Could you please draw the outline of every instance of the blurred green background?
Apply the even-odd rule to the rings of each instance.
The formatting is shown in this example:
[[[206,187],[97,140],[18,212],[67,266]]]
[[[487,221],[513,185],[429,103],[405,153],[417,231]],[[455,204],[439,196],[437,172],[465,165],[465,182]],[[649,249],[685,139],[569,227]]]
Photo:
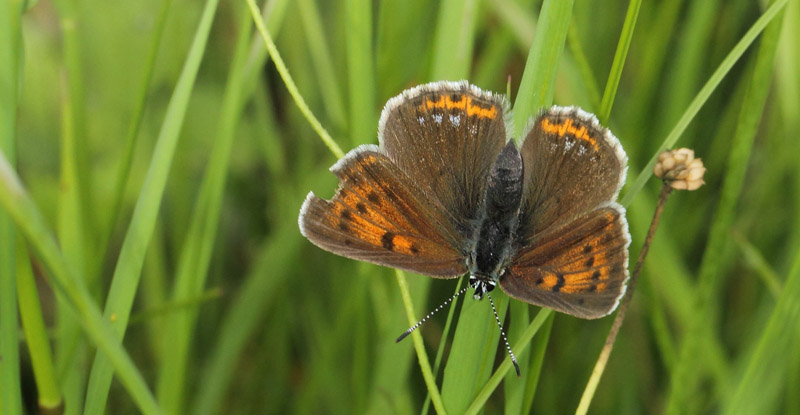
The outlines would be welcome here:
[[[159,407],[169,413],[333,413],[433,413],[412,340],[393,342],[409,325],[395,271],[332,256],[301,237],[296,217],[307,192],[331,197],[337,182],[328,169],[337,159],[302,115],[268,56],[245,1],[166,1],[100,2],[61,0],[27,3],[11,0],[1,6],[2,146],[34,204],[21,203],[8,173],[2,173],[1,259],[2,343],[0,414],[36,413],[38,404],[70,413],[140,413]],[[587,1],[544,2],[530,0],[404,1],[336,0],[270,0],[259,6],[297,90],[342,150],[377,141],[377,121],[384,102],[408,87],[443,78],[466,79],[484,89],[510,93],[515,102],[523,75],[538,69],[553,72],[555,81],[533,87],[548,91],[540,102],[580,106],[599,115],[620,139],[630,159],[629,185],[621,192],[633,236],[631,267],[653,214],[660,183],[653,178],[641,189],[631,185],[668,137],[693,150],[707,164],[706,185],[694,192],[675,192],[669,200],[625,323],[591,405],[591,413],[800,413],[800,163],[800,71],[800,7],[797,1]],[[441,347],[443,354],[436,383],[448,413],[461,413],[471,405],[482,413],[572,413],[577,406],[614,318],[583,321],[512,301],[506,327],[522,364],[523,378],[508,374],[494,390],[486,381],[506,356],[488,304],[467,298],[453,313],[453,329],[445,331],[447,312],[440,313],[420,329],[432,366]],[[457,282],[406,274],[417,319],[451,296]],[[462,324],[481,324],[480,344],[454,344],[453,332]],[[539,39],[539,47],[556,51],[556,65],[528,56],[537,34],[566,36]],[[544,324],[524,350],[517,351],[517,338],[536,314]],[[104,350],[115,350],[112,332],[126,331],[123,345],[134,365],[126,366],[124,353],[106,361]],[[716,72],[741,40],[741,46],[729,71]],[[60,254],[41,235],[27,229],[44,229],[56,239]],[[751,32],[771,4],[779,13]],[[631,33],[629,49],[617,47],[624,27]],[[29,331],[27,319],[45,322],[45,332]],[[481,367],[464,387],[463,370]],[[509,302],[500,292],[495,296],[504,311]],[[53,347],[29,347],[37,337]],[[477,316],[482,321],[460,321],[459,316]]]

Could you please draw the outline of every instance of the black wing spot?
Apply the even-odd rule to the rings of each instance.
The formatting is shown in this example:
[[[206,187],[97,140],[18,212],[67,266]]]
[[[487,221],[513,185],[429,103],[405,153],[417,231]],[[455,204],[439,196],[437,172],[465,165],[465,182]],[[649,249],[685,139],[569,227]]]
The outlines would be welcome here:
[[[540,285],[544,283],[544,282],[543,278],[538,278],[536,281],[536,285]]]
[[[387,249],[388,250],[393,250],[394,248],[394,243],[393,241],[396,235],[393,233],[388,231],[382,236],[381,241],[383,248]]]
[[[418,249],[417,245],[412,243],[409,249],[410,249],[410,252],[415,255],[419,253],[419,249]]]
[[[361,214],[363,214],[367,212],[367,208],[364,203],[360,202],[359,201],[356,205],[356,207],[357,211]]]
[[[601,274],[599,270],[595,270],[593,274],[592,275],[592,279],[596,281],[600,279]]]
[[[348,224],[344,222],[339,222],[338,227],[341,231],[345,232],[349,232],[350,228]]]
[[[557,279],[557,283],[553,286],[552,291],[555,292],[559,292],[561,288],[565,285],[565,279],[563,275],[564,274],[558,273],[556,275]]]
[[[352,219],[352,214],[350,210],[348,209],[343,209],[341,213],[340,214],[341,218],[348,221]]]
[[[367,196],[367,198],[371,203],[375,204],[379,204],[380,200],[380,197],[374,191],[370,191]]]
[[[583,253],[587,254],[591,252],[592,250],[592,246],[589,244],[587,244],[583,249]]]
[[[587,259],[584,265],[588,268],[589,268],[593,267],[594,263],[594,257],[591,257]]]

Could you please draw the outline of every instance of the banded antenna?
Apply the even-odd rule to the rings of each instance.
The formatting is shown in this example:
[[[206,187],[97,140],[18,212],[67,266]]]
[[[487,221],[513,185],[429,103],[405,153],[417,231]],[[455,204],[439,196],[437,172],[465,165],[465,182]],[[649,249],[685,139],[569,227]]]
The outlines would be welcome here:
[[[467,285],[441,304],[419,321],[408,329],[396,339],[396,343],[398,343],[418,328],[435,314],[438,312],[460,295],[462,295],[471,286]],[[492,298],[488,291],[486,294],[489,299],[495,319],[499,328],[506,348],[516,371],[517,376],[520,377],[521,373],[515,356],[509,343]]]
[[[435,314],[442,309],[460,295],[464,293],[471,286],[467,285],[451,297],[438,306],[432,311],[422,319],[407,330],[396,339],[396,343],[398,343],[424,323]]]

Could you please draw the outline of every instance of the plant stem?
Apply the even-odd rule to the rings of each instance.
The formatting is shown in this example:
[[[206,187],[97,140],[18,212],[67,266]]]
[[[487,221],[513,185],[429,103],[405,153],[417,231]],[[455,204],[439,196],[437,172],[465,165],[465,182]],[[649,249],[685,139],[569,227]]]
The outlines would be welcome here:
[[[668,184],[664,183],[659,196],[658,203],[645,240],[636,262],[625,294],[620,304],[619,309],[602,350],[585,389],[578,407],[576,411],[576,415],[585,415],[588,411],[589,406],[606,366],[618,334],[626,315],[627,310],[633,295],[636,284],[656,230],[658,226],[663,209],[670,194],[672,189]]]

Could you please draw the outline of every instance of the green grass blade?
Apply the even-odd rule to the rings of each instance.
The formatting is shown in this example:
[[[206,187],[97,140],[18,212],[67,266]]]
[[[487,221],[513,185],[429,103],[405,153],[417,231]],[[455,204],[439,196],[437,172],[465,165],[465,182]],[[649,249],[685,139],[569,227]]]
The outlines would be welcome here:
[[[433,50],[434,58],[430,73],[432,80],[459,80],[468,76],[471,63],[474,40],[475,23],[477,10],[477,0],[443,0],[439,8]]]
[[[592,109],[600,107],[601,99],[597,82],[594,75],[594,71],[588,60],[584,49],[582,45],[578,31],[578,25],[573,18],[568,30],[567,37],[567,42],[571,55],[580,74]]]
[[[58,222],[57,235],[65,258],[78,275],[84,276],[87,285],[91,287],[92,283],[86,272],[87,249],[84,216],[85,211],[82,205],[78,164],[79,143],[76,135],[74,107],[77,103],[69,97],[70,89],[67,85],[62,85],[61,160],[61,166],[58,196]],[[80,325],[69,313],[69,305],[60,298],[59,305],[59,327],[61,336],[57,345],[60,372],[64,378],[65,405],[80,411],[83,406],[85,375],[81,364],[87,357],[88,351],[80,330]]]
[[[85,95],[86,87],[82,57],[84,46],[79,30],[83,17],[79,15],[79,4],[74,0],[59,0],[54,2],[58,11],[62,33],[64,66],[66,74],[66,94],[71,113],[70,131],[66,133],[72,136],[72,143],[69,157],[73,158],[75,164],[70,168],[75,171],[72,185],[79,200],[76,205],[80,206],[81,210],[74,212],[82,216],[80,223],[76,225],[83,228],[80,232],[85,238],[77,249],[84,249],[83,243],[92,243],[95,232],[98,227],[96,222],[97,218],[92,192],[92,182],[89,169],[89,145],[86,114],[86,99]],[[84,258],[93,261],[101,261],[93,255]]]
[[[672,148],[713,92],[715,91],[724,78],[758,36],[785,6],[788,0],[778,0],[769,7],[756,21],[720,64],[692,101],[671,131],[635,180],[627,189],[620,203],[624,206],[628,206],[652,175],[652,170],[659,154],[668,148]]]
[[[445,414],[447,411],[445,407],[436,385],[436,380],[430,365],[420,332],[415,330],[411,335],[418,358],[418,362],[430,396],[431,401],[438,414]],[[410,324],[414,324],[417,320],[407,282],[403,271],[395,270],[397,281],[406,311],[406,315]]]
[[[340,89],[341,79],[335,72],[336,67],[331,56],[331,48],[326,39],[324,32],[324,25],[316,2],[311,0],[298,0],[296,4],[302,21],[305,34],[314,69],[316,73],[324,107],[330,121],[336,131],[344,130],[347,122],[344,110],[345,102]],[[365,34],[364,40],[370,40]]]
[[[177,270],[172,299],[172,303],[181,303],[200,296],[205,286],[213,247],[216,239],[222,201],[236,128],[244,104],[242,99],[244,82],[243,74],[247,58],[252,25],[247,8],[242,7],[240,12],[238,34],[230,72],[220,111],[220,119],[211,150],[210,157],[200,189],[189,230],[186,235]],[[158,387],[159,400],[168,413],[180,413],[184,405],[183,396],[188,376],[187,370],[198,309],[194,307],[169,316],[165,325],[167,336],[162,347],[162,364]]]
[[[533,344],[531,348],[531,352],[532,356],[529,369],[530,373],[527,378],[527,382],[520,413],[531,413],[532,406],[541,375],[542,367],[544,363],[545,353],[550,339],[550,335],[555,319],[555,314],[550,313],[549,318],[547,318],[541,333],[533,339]]]
[[[765,285],[770,291],[774,298],[778,298],[781,291],[783,289],[781,281],[774,269],[769,265],[764,256],[758,249],[739,232],[734,232],[732,236],[738,246],[744,261],[751,269],[755,270],[757,275],[761,278]]]
[[[465,301],[461,313],[454,337],[452,350],[445,371],[445,375],[442,387],[442,394],[447,411],[462,413],[480,390],[493,390],[496,385],[482,386],[489,378],[498,343],[499,335],[495,322],[487,316],[487,305],[474,301]],[[572,8],[572,2],[545,1],[542,7],[534,39],[514,107],[514,119],[515,137],[518,137],[525,124],[535,111],[551,102],[558,65],[563,48]],[[509,299],[504,295],[498,295],[497,307],[502,319]],[[499,382],[506,373],[494,379]]]
[[[551,104],[553,99],[558,68],[571,19],[573,0],[561,1],[545,0],[542,6],[532,45],[527,58],[525,69],[514,105],[513,122],[514,136],[518,143],[522,141],[521,135],[531,117],[540,109]]]
[[[271,57],[277,68],[279,73],[296,104],[305,117],[333,154],[338,158],[344,157],[344,153],[339,146],[321,124],[311,111],[300,94],[269,33],[266,28],[257,6],[253,0],[247,1],[257,28]]]
[[[482,369],[487,378],[492,362],[499,334],[489,330],[496,329],[489,313],[488,304],[480,304],[487,308],[480,307],[473,301],[466,301],[462,306],[449,357],[445,367],[441,390],[442,403],[445,411],[452,413],[461,413],[481,379],[472,376]],[[475,27],[477,2],[473,0],[464,2],[451,0],[440,3],[433,48],[434,57],[430,77],[435,80],[455,80],[467,78],[470,73]],[[429,380],[426,384],[437,412],[443,410],[436,407],[434,386]],[[504,315],[506,303],[505,299],[498,301],[498,311]],[[425,351],[421,344],[414,343],[419,357],[423,356]],[[409,324],[415,323],[416,318],[409,318]],[[466,384],[475,382],[471,386]]]
[[[0,213],[0,413],[7,414],[21,413],[22,409],[19,358],[17,292],[15,276],[16,270],[16,233],[11,219],[4,211]],[[17,1],[4,2],[0,14],[0,150],[11,157],[10,162],[15,165],[16,146],[18,97],[21,62],[21,15],[23,11],[23,2]]]
[[[10,166],[3,152],[0,156],[0,203],[13,218],[15,222],[52,274],[51,282],[65,297],[78,317],[87,334],[94,342],[110,359],[122,382],[142,412],[146,414],[159,414],[160,410],[141,375],[125,351],[110,324],[103,319],[99,309],[90,295],[87,288],[62,255],[39,210],[23,188],[19,178]]]
[[[506,375],[512,368],[511,358],[507,356],[501,364],[477,394],[464,413],[467,414],[475,414],[479,413],[485,403]],[[539,331],[553,312],[551,309],[541,309],[528,327],[522,333],[518,342],[514,343],[513,349],[520,352],[526,349],[533,338]]]
[[[686,16],[683,21],[678,23],[679,27],[675,34],[678,39],[675,49],[680,51],[680,56],[664,62],[666,69],[662,73],[666,80],[666,85],[660,97],[656,108],[662,116],[658,117],[658,123],[654,125],[653,134],[660,135],[665,133],[685,109],[702,78],[704,71],[704,61],[708,59],[708,51],[713,42],[712,22],[717,19],[722,2],[718,0],[710,0],[701,2],[691,1],[686,2],[687,8],[683,12]]]
[[[701,341],[704,332],[712,330],[718,318],[715,310],[718,299],[718,291],[725,262],[722,257],[730,242],[730,229],[734,221],[736,207],[741,193],[753,143],[764,108],[772,77],[774,58],[781,26],[781,20],[779,16],[765,31],[758,49],[750,83],[743,100],[736,130],[733,138],[719,204],[712,224],[709,238],[700,268],[696,296],[696,305],[697,313],[684,338],[679,357],[678,364],[671,378],[671,392],[667,407],[667,413],[685,412],[691,405],[691,397],[700,383],[703,372],[697,369],[702,367]],[[769,10],[787,2],[775,1]]]
[[[603,95],[599,111],[597,115],[600,123],[606,125],[608,122],[621,78],[624,65],[627,57],[641,5],[641,0],[630,0],[629,5],[620,37],[612,65]]]
[[[39,297],[27,250],[23,244],[19,244],[17,250],[17,290],[19,301],[20,315],[30,356],[37,388],[38,406],[43,410],[57,411],[64,403],[56,375],[50,343],[47,333]]]
[[[205,48],[218,0],[207,0],[195,36],[171,99],[161,128],[155,150],[126,235],[114,273],[105,308],[105,317],[111,321],[118,337],[122,338],[125,332],[140,278],[145,254],[153,231],[181,129],[195,80]],[[114,370],[111,363],[105,355],[98,353],[95,358],[90,376],[87,397],[86,414],[101,414],[105,406]]]
[[[273,302],[273,298],[280,290],[279,284],[287,277],[293,273],[293,260],[299,253],[300,239],[297,235],[296,224],[292,221],[285,221],[283,226],[276,230],[272,236],[259,249],[259,253],[238,294],[226,313],[220,327],[218,339],[208,364],[204,369],[199,391],[195,396],[191,413],[199,415],[209,415],[219,413],[231,379],[236,372],[238,359],[245,344],[257,326],[262,321],[265,308]]]
[[[134,101],[134,107],[130,123],[125,138],[125,142],[121,160],[119,162],[110,209],[111,215],[101,234],[99,246],[102,254],[97,256],[101,259],[94,265],[100,267],[105,256],[114,227],[119,217],[126,188],[130,175],[134,154],[143,120],[149,92],[154,71],[156,59],[166,24],[168,13],[173,0],[164,0],[161,4],[157,17],[147,55],[144,61],[144,68],[137,95]],[[100,270],[91,270],[89,278],[96,278]]]
[[[347,23],[348,30],[346,32],[349,102],[350,130],[351,143],[356,145],[375,141],[375,127],[377,118],[375,98],[376,94],[375,81],[375,57],[373,52],[372,39],[373,26],[372,21],[372,2],[368,0],[345,0]]]
[[[738,384],[732,397],[723,401],[725,414],[757,413],[775,413],[778,409],[776,398],[780,392],[781,382],[789,369],[786,357],[796,355],[800,333],[800,272],[800,249],[795,254],[795,261],[767,324],[757,342],[757,346],[747,360],[746,370],[738,380]],[[787,387],[793,388],[794,384]]]

